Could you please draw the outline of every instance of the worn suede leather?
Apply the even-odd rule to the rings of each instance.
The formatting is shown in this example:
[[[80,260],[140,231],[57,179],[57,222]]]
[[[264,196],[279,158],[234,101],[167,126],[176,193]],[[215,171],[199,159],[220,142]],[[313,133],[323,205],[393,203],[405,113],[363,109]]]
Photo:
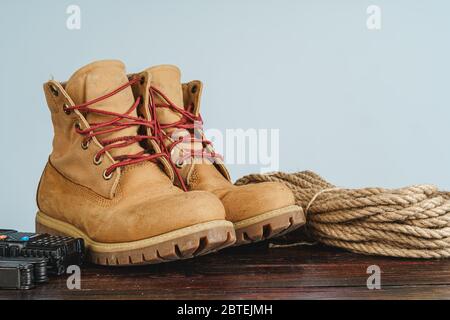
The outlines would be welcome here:
[[[182,176],[190,190],[202,190],[214,193],[222,202],[225,208],[227,221],[238,222],[268,212],[295,204],[294,195],[288,188],[279,183],[263,183],[241,186],[234,186],[230,181],[229,175],[224,165],[220,160],[212,164],[203,162],[186,164],[180,171]],[[191,112],[198,115],[200,111],[200,100],[203,87],[202,83],[197,80],[181,85],[181,77],[179,69],[174,66],[163,65],[150,68],[146,70],[151,76],[156,75],[158,81],[151,83],[162,91],[170,99],[180,107],[185,108],[192,106]],[[181,116],[176,112],[166,108],[157,113],[159,123],[167,124],[179,120]],[[183,95],[182,102],[179,96],[181,91]],[[170,144],[170,140],[165,142]]]
[[[238,222],[274,210],[296,204],[293,192],[281,183],[269,182],[239,186],[235,186],[222,175],[215,166],[206,164],[195,164],[189,182],[190,190],[203,190],[212,192],[221,200],[225,208],[227,221]]]
[[[89,114],[86,117],[76,110],[67,115],[63,109],[64,103],[70,106],[81,103],[105,94],[128,81],[123,64],[118,61],[101,61],[89,65],[77,71],[65,85],[52,81],[45,84],[44,89],[54,126],[53,150],[43,174],[38,189],[37,200],[40,211],[53,218],[77,227],[95,241],[111,243],[137,241],[200,223],[216,220],[223,220],[225,216],[223,205],[215,196],[207,192],[186,193],[172,184],[173,173],[167,163],[159,164],[149,161],[116,169],[112,179],[106,181],[103,177],[103,171],[114,162],[111,153],[107,151],[100,166],[93,163],[94,156],[102,147],[98,139],[94,138],[86,150],[81,148],[82,136],[74,130],[75,123],[79,123],[84,128],[89,127],[89,123],[109,120]],[[115,98],[96,103],[93,107],[120,113],[127,111],[135,100],[130,86]],[[143,149],[138,143],[127,147],[114,149],[117,155],[134,153]],[[137,128],[129,128],[119,132],[118,136],[137,134]],[[169,176],[165,174],[161,167],[170,172]],[[148,85],[149,76],[143,86]]]
[[[87,187],[93,190],[105,198],[112,198],[120,178],[121,173],[121,169],[116,170],[112,179],[106,180],[101,178],[104,170],[114,162],[109,153],[106,153],[101,164],[97,166],[93,165],[93,160],[95,155],[102,147],[96,138],[93,138],[87,150],[83,150],[81,146],[83,141],[83,137],[75,131],[75,124],[80,123],[83,129],[89,126],[88,122],[80,112],[75,111],[68,115],[63,110],[64,105],[74,106],[75,104],[65,91],[60,83],[52,80],[48,82],[44,85],[44,91],[51,114],[54,129],[53,148],[50,158],[51,163],[65,176],[72,181],[76,183]],[[57,90],[58,94],[53,94],[54,90]]]
[[[42,176],[38,192],[38,205],[41,211],[53,218],[71,224],[89,236],[92,240],[108,243],[127,242],[145,239],[189,226],[204,222],[224,219],[224,210],[222,205],[215,196],[206,192],[187,193],[174,186],[166,176],[153,177],[150,169],[144,165],[138,165],[132,168],[123,170],[123,176],[114,198],[110,199],[102,197],[90,189],[72,182],[57,171],[49,162]]]

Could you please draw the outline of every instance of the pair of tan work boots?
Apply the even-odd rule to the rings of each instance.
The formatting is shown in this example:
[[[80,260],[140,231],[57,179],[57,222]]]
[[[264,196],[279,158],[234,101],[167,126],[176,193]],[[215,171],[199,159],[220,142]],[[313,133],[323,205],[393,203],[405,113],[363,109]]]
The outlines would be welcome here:
[[[297,228],[305,222],[301,208],[295,205],[293,193],[283,185],[276,183],[265,183],[243,186],[234,186],[220,156],[214,152],[210,142],[205,139],[200,128],[199,104],[203,84],[197,80],[182,85],[178,68],[167,65],[153,67],[137,74],[127,75],[124,64],[119,61],[98,61],[90,64],[75,72],[67,82],[61,83],[52,80],[44,84],[44,90],[54,126],[53,150],[40,180],[37,196],[39,210],[36,217],[37,232],[84,238],[90,262],[105,265],[149,264],[194,257],[236,244],[243,244],[266,239]]]

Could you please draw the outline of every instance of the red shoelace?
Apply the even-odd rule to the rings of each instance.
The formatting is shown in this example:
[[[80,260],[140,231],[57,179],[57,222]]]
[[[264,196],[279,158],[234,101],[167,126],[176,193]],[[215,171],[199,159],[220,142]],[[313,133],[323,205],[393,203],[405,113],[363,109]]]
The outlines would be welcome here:
[[[158,108],[167,108],[181,115],[180,120],[167,124],[162,124],[157,120],[157,129],[156,131],[161,141],[162,147],[168,156],[173,168],[179,177],[179,171],[171,158],[172,151],[179,143],[189,143],[190,147],[188,152],[176,160],[178,166],[182,165],[187,159],[207,159],[213,163],[216,159],[224,160],[220,154],[206,150],[207,146],[212,144],[212,142],[204,138],[203,133],[198,139],[196,136],[196,132],[202,132],[203,121],[200,115],[196,115],[176,105],[162,92],[157,88],[150,86],[150,108],[152,115],[152,119],[158,120],[156,110]],[[183,129],[188,131],[190,135],[184,135],[174,140],[164,131],[168,129]],[[157,95],[166,103],[155,103],[155,95]],[[201,143],[202,147],[201,150],[195,150],[193,146],[196,143]],[[166,148],[164,141],[172,141]],[[183,189],[187,190],[184,183],[180,178]],[[191,108],[194,106],[188,106]]]
[[[113,117],[111,120],[99,123],[89,123],[89,127],[85,129],[81,129],[80,124],[76,123],[76,132],[84,136],[82,147],[86,149],[93,137],[97,137],[101,135],[120,131],[135,126],[142,126],[151,128],[156,127],[156,121],[150,121],[131,115],[136,109],[142,100],[141,97],[137,98],[131,107],[123,114],[102,110],[89,108],[89,106],[109,98],[141,80],[137,78],[133,78],[128,82],[109,93],[105,95],[79,105],[64,108],[67,113],[77,110],[85,114],[91,113]],[[149,136],[137,134],[132,136],[125,136],[108,139],[99,139],[99,143],[104,147],[96,153],[94,159],[94,164],[100,164],[105,153],[113,149],[126,147],[144,140],[150,139],[158,142],[159,136],[154,129],[154,135]],[[115,169],[129,165],[135,164],[146,161],[154,160],[160,157],[167,157],[166,153],[159,153],[149,154],[144,150],[135,154],[126,154],[112,157],[116,162],[110,166],[104,171],[103,175],[105,179],[110,179]]]

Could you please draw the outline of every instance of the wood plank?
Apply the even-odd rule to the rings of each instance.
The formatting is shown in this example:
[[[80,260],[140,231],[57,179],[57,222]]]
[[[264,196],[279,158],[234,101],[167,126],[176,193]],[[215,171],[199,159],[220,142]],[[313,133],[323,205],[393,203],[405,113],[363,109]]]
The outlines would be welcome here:
[[[115,268],[87,265],[82,270],[82,291],[71,291],[66,288],[66,277],[53,278],[50,283],[30,291],[10,291],[0,290],[0,299],[54,299],[58,298],[73,299],[97,299],[101,298],[116,299],[128,298],[137,299],[282,299],[350,298],[376,299],[399,298],[450,298],[450,260],[426,260],[400,259],[359,255],[336,249],[322,246],[306,246],[286,248],[269,248],[263,244],[229,249],[218,253],[190,260],[150,266]],[[366,271],[369,265],[378,265],[382,270],[381,282],[382,290],[367,290],[366,283],[368,275]]]

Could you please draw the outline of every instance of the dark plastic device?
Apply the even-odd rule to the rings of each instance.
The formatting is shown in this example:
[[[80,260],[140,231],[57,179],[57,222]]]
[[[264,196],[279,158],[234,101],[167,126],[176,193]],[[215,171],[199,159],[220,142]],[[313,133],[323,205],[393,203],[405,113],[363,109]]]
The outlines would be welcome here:
[[[26,290],[34,288],[35,284],[34,277],[34,264],[25,262],[1,261],[0,259],[0,289],[15,289]]]
[[[25,233],[12,230],[8,230],[0,229],[0,257],[23,257],[46,258],[47,262],[48,273],[53,274],[60,275],[64,273],[69,265],[81,265],[84,257],[84,243],[83,239],[79,239],[63,236],[56,236],[48,234]]]
[[[49,281],[47,267],[47,258],[23,257],[0,257],[0,262],[9,263],[7,262],[22,264],[32,264],[34,269],[34,280],[36,284],[40,283],[44,283]]]

